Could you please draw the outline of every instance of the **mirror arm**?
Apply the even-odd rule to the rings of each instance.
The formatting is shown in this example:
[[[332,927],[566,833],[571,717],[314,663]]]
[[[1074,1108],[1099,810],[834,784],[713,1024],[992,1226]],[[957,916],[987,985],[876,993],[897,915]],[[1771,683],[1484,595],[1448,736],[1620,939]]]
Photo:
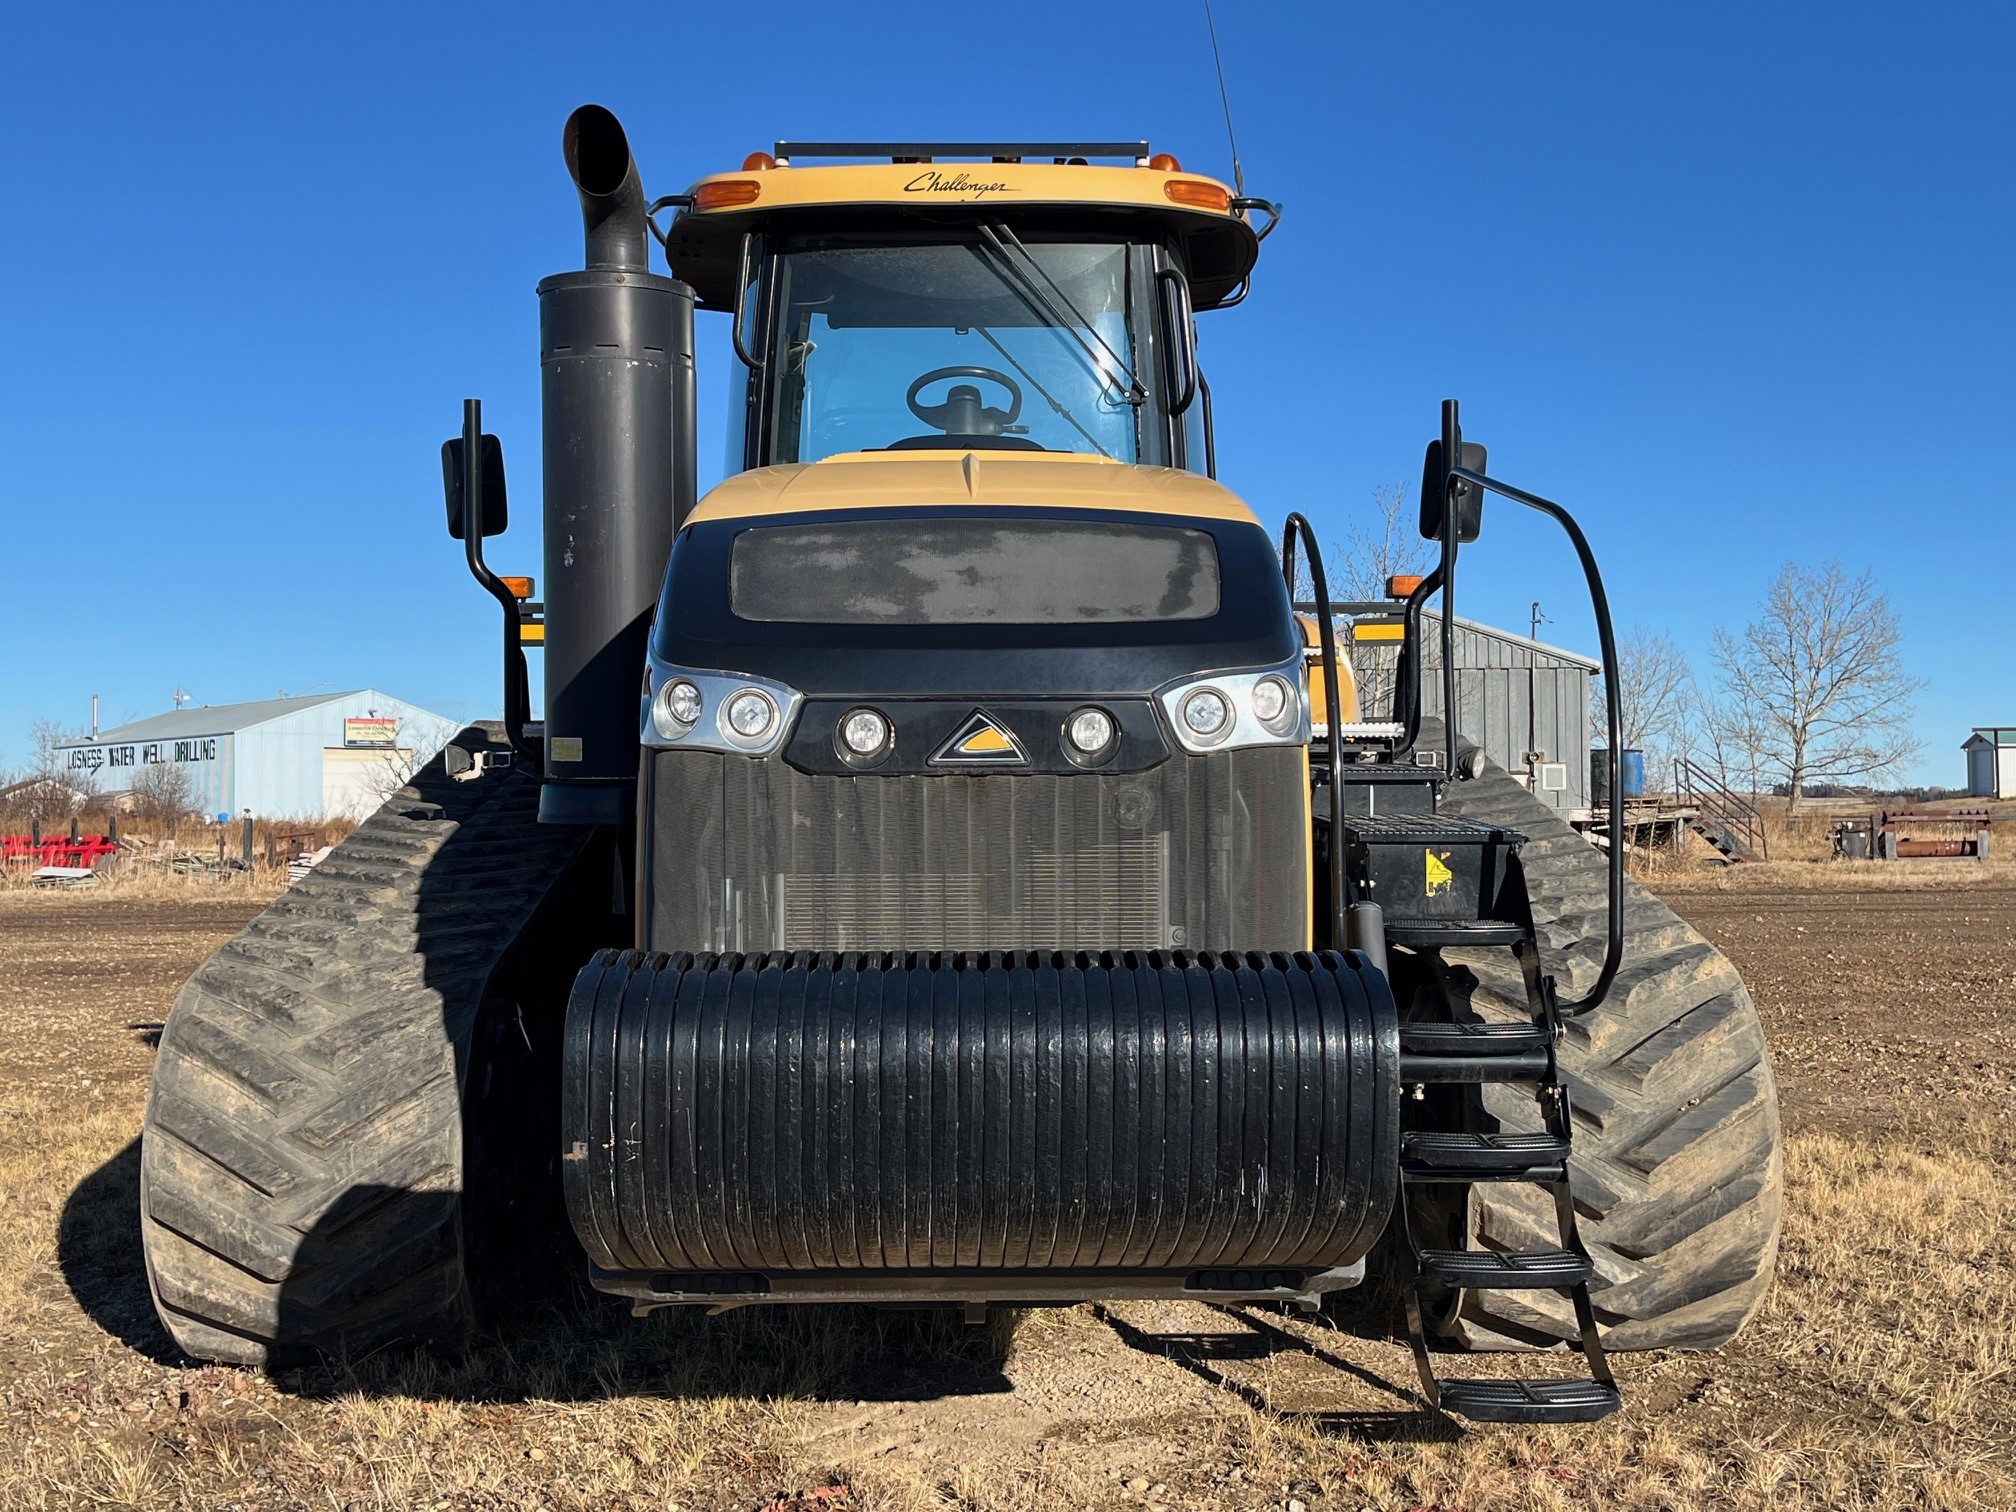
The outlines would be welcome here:
[[[742,238],[739,257],[736,300],[733,312],[731,332],[733,347],[738,358],[751,370],[760,369],[764,364],[751,353],[745,341],[744,324],[753,267],[755,234],[751,231]]]
[[[1162,301],[1164,310],[1169,314],[1172,355],[1181,363],[1181,388],[1170,404],[1171,417],[1182,416],[1196,399],[1199,366],[1196,349],[1191,297],[1186,279],[1180,267],[1166,266],[1156,270],[1158,285],[1175,294],[1174,309],[1167,300]]]
[[[1606,593],[1592,549],[1578,523],[1563,506],[1459,466],[1451,470],[1451,484],[1459,480],[1520,503],[1554,520],[1567,534],[1582,566],[1598,631],[1606,693],[1606,763],[1609,778],[1608,807],[1609,828],[1607,938],[1603,967],[1589,993],[1582,1000],[1561,1004],[1561,1012],[1577,1015],[1592,1011],[1604,1001],[1620,968],[1624,939],[1624,803],[1620,734],[1623,719],[1621,687],[1613,624]]]
[[[1457,768],[1457,710],[1454,659],[1454,612],[1456,569],[1460,531],[1456,471],[1452,467],[1446,483],[1442,514],[1440,575],[1443,714],[1445,741],[1445,772],[1453,781]],[[1462,458],[1457,400],[1444,400],[1442,408],[1442,454],[1445,461]]]
[[[481,400],[465,399],[463,435],[464,483],[464,538],[466,558],[472,577],[501,604],[504,614],[504,722],[511,747],[528,760],[535,759],[524,734],[529,718],[529,676],[521,638],[521,617],[517,599],[486,563],[483,552],[483,462]]]

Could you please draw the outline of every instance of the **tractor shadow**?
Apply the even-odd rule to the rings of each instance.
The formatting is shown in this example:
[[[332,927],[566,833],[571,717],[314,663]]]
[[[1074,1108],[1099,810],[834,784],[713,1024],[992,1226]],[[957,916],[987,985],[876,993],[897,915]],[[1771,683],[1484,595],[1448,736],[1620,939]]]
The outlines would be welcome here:
[[[1167,1361],[1256,1410],[1322,1434],[1364,1442],[1450,1442],[1462,1436],[1459,1426],[1444,1413],[1428,1406],[1413,1387],[1410,1370],[1405,1382],[1359,1363],[1280,1322],[1259,1306],[1211,1305],[1213,1327],[1171,1331],[1147,1328],[1101,1304],[1093,1314],[1132,1350]],[[1370,1318],[1355,1319],[1351,1304],[1332,1303],[1329,1321],[1338,1335],[1390,1342],[1390,1333]]]
[[[710,1318],[693,1309],[666,1309],[640,1319],[584,1282],[582,1255],[569,1234],[541,1222],[511,1235],[516,1262],[501,1269],[479,1299],[479,1329],[470,1347],[459,1352],[397,1344],[342,1357],[308,1357],[276,1366],[271,1375],[281,1390],[318,1399],[349,1393],[490,1404],[537,1400],[586,1401],[641,1395],[697,1399],[722,1397],[897,1402],[1005,1393],[1012,1388],[1002,1370],[1019,1316],[1003,1309],[985,1326],[966,1326],[953,1312],[832,1306],[749,1308]],[[58,1222],[58,1260],[76,1304],[105,1332],[156,1365],[197,1364],[178,1349],[155,1314],[140,1241],[139,1190],[140,1146],[136,1138],[73,1188]],[[361,1186],[336,1205],[339,1226],[395,1194]],[[310,1275],[319,1240],[311,1229],[296,1263]],[[283,1311],[303,1304],[282,1294]]]
[[[65,1281],[80,1308],[107,1333],[154,1364],[173,1365],[185,1359],[157,1318],[148,1286],[140,1240],[140,1143],[137,1137],[77,1184],[66,1200],[57,1228],[58,1263]]]

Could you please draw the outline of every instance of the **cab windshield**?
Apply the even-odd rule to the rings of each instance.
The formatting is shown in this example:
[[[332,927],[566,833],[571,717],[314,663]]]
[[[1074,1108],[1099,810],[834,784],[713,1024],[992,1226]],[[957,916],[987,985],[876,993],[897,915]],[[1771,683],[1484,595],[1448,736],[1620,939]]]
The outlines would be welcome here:
[[[1167,463],[1170,437],[1159,376],[1153,251],[1119,242],[1023,241],[1006,227],[983,227],[972,240],[848,242],[807,238],[787,245],[773,263],[772,324],[759,385],[764,388],[763,463],[811,462],[843,452],[990,449],[1098,454],[1123,462]]]

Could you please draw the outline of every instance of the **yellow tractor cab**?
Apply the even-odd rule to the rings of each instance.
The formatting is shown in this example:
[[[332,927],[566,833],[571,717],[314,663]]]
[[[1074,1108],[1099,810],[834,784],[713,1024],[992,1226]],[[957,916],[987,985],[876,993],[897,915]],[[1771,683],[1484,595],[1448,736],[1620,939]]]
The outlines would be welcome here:
[[[779,145],[693,187],[664,237],[668,260],[702,305],[732,312],[742,397],[741,470],[697,504],[676,541],[652,637],[642,826],[657,859],[644,919],[647,949],[974,949],[1011,940],[1079,950],[1218,945],[1296,951],[1313,943],[1304,647],[1271,539],[1250,510],[1212,478],[1208,390],[1198,370],[1192,311],[1238,300],[1258,252],[1249,203],[1138,143]],[[709,878],[705,889],[667,885],[674,857]]]

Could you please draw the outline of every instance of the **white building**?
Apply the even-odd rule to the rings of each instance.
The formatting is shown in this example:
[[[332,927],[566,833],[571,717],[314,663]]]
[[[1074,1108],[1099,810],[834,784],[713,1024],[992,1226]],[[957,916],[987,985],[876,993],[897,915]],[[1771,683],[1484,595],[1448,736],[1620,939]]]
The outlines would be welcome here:
[[[2016,727],[1977,727],[1963,744],[1967,762],[1967,789],[1969,797],[2016,798]]]
[[[373,811],[419,762],[430,758],[459,728],[453,721],[372,689],[214,706],[186,707],[133,722],[59,748],[65,767],[100,791],[126,791],[150,766],[173,765],[188,773],[194,809],[208,816],[236,816],[248,810],[260,818],[359,818]]]

